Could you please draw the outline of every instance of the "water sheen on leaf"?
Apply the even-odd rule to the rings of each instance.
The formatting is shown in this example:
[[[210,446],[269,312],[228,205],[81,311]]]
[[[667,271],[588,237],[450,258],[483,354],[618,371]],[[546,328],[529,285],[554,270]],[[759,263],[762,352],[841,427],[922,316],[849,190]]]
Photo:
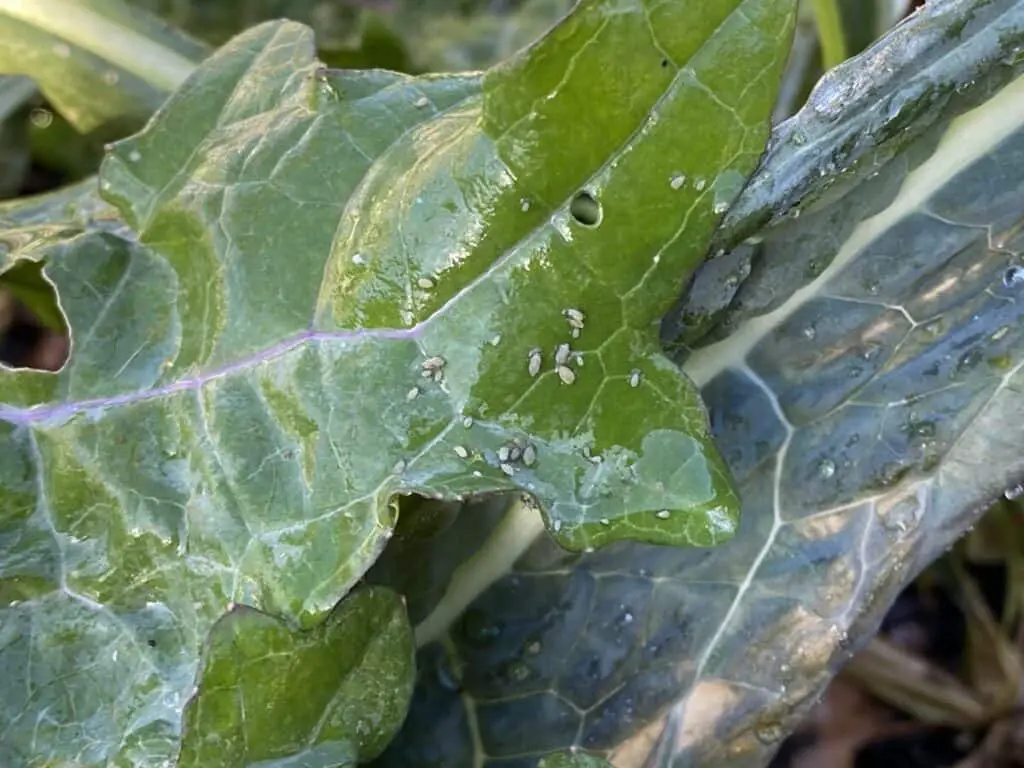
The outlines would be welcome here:
[[[624,539],[667,544],[715,545],[735,531],[737,501],[696,390],[658,350],[657,324],[680,282],[699,265],[715,222],[762,150],[793,6],[788,0],[737,0],[702,5],[587,0],[545,40],[486,75],[410,78],[387,72],[326,72],[315,62],[310,30],[291,23],[266,24],[238,37],[201,66],[138,136],[117,145],[101,169],[101,190],[129,223],[33,231],[10,258],[43,261],[72,333],[72,356],[59,375],[4,371],[0,415],[1,662],[14,676],[4,682],[2,763],[43,760],[150,765],[175,753],[206,635],[224,615],[244,605],[307,631],[317,626],[378,557],[393,532],[397,494],[450,499],[503,490],[523,491],[540,501],[551,532],[568,548],[587,549]],[[513,528],[524,543],[539,533],[534,510],[518,505]],[[582,194],[593,200],[596,216],[574,220],[572,201]]]

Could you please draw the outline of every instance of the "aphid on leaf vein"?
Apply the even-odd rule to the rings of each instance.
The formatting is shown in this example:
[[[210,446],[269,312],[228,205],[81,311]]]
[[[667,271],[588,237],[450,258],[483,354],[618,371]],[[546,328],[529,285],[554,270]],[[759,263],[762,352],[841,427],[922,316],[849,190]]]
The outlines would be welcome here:
[[[571,353],[570,345],[567,343],[562,343],[556,348],[555,355],[555,363],[559,366],[567,363]]]
[[[500,463],[500,468],[503,473],[510,477],[514,475],[515,470],[513,466],[507,463]]]
[[[560,379],[564,384],[569,385],[573,384],[576,378],[575,372],[567,366],[561,365],[556,369]]]
[[[528,467],[533,466],[536,462],[536,449],[532,444],[528,444],[523,450],[522,457],[523,464]]]
[[[633,388],[638,387],[641,381],[642,375],[638,369],[631,370],[629,381],[629,386]]]
[[[528,359],[528,372],[531,377],[535,377],[539,374],[542,364],[542,353],[539,348],[535,348],[530,351]]]

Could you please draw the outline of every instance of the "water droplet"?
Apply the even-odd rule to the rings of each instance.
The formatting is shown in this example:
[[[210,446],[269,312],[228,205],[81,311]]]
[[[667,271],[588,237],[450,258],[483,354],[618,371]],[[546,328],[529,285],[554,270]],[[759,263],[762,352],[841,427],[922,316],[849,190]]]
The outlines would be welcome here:
[[[686,176],[681,173],[675,173],[670,179],[670,187],[674,190],[678,190],[683,187],[686,181]]]
[[[139,162],[142,158],[141,153],[137,150],[132,149],[128,155],[128,160],[133,163]]]
[[[836,471],[836,463],[830,459],[824,459],[818,463],[818,472],[819,476],[825,479],[833,477]]]
[[[50,110],[42,108],[35,108],[31,110],[29,117],[32,124],[36,127],[42,129],[48,128],[52,124],[54,116]]]
[[[660,511],[656,513],[656,517],[660,519],[668,519],[671,514],[669,510],[665,509]]]

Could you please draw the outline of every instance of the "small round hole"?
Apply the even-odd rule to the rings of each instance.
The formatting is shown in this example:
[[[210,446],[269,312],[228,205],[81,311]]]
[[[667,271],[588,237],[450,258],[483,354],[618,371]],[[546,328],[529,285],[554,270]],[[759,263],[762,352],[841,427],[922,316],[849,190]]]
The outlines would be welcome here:
[[[572,216],[579,224],[589,227],[595,227],[599,225],[602,217],[602,210],[600,205],[594,197],[589,193],[585,191],[579,191],[570,203],[570,212]]]
[[[666,68],[670,65],[668,59],[662,59],[661,62],[661,66],[662,68]]]

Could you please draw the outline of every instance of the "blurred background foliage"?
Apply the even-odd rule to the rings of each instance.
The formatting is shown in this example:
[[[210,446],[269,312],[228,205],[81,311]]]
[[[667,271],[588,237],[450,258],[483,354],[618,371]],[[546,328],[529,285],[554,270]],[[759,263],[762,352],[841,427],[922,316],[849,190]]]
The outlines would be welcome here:
[[[322,61],[333,68],[388,68],[411,73],[483,69],[538,38],[572,6],[574,0],[49,0],[11,12],[0,1],[0,231],[0,331],[0,363],[54,370],[63,364],[70,346],[54,295],[37,264],[6,269],[7,237],[19,237],[19,228],[56,215],[69,225],[114,219],[95,193],[94,175],[106,143],[136,131],[167,95],[208,52],[238,32],[264,20],[288,16],[315,28]],[[787,740],[773,763],[778,768],[879,768],[1024,766],[1024,490],[1010,491],[950,553],[926,571],[895,603],[875,640],[851,661],[803,727]],[[798,30],[774,119],[783,120],[801,107],[812,87],[828,68],[862,51],[921,3],[915,0],[802,0]],[[25,196],[49,194],[26,206]],[[62,15],[39,9],[62,5]]]

